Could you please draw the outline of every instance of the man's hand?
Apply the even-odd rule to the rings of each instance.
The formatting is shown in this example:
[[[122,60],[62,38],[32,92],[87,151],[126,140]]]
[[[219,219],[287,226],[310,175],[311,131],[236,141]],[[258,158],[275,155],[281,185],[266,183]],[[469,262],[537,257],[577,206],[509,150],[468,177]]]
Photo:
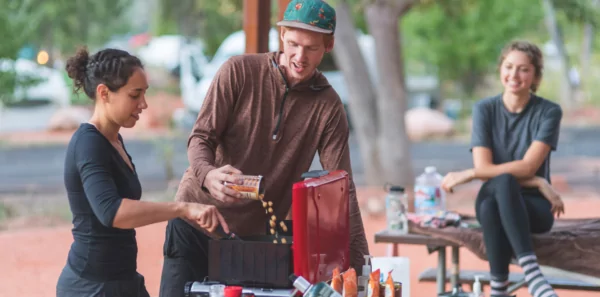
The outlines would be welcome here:
[[[223,182],[228,182],[236,184],[240,184],[238,180],[235,176],[243,173],[241,171],[229,165],[225,165],[225,166],[209,171],[205,177],[204,184],[203,186],[207,189],[214,198],[225,203],[231,204],[240,203],[241,199],[243,199],[243,195],[237,191],[225,186]]]
[[[229,233],[229,229],[223,217],[215,206],[211,205],[207,205],[196,203],[184,203],[182,209],[181,213],[181,217],[185,220],[191,222],[196,225],[206,230],[211,233],[220,225],[226,233]]]
[[[551,209],[552,213],[558,218],[560,215],[565,213],[564,204],[560,196],[550,184],[544,179],[543,182],[539,182],[539,190],[543,195],[551,204],[552,208]]]
[[[447,192],[452,193],[454,187],[471,181],[474,179],[474,169],[462,170],[464,171],[452,172],[448,173],[443,179],[441,185],[442,189]]]

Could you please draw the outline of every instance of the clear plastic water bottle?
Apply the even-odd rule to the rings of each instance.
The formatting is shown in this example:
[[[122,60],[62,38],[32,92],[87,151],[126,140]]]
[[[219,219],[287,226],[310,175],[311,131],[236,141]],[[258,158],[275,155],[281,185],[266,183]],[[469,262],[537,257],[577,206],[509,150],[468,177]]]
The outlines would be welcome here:
[[[416,178],[414,191],[415,201],[415,213],[421,215],[434,215],[441,211],[446,211],[445,193],[441,188],[441,183],[443,178],[437,171],[436,167],[430,166],[425,168],[425,172]]]
[[[406,208],[407,202],[404,188],[399,186],[391,186],[389,189],[385,199],[386,203],[386,210],[387,230],[391,231],[391,232],[403,234],[408,233],[408,223],[406,215]]]

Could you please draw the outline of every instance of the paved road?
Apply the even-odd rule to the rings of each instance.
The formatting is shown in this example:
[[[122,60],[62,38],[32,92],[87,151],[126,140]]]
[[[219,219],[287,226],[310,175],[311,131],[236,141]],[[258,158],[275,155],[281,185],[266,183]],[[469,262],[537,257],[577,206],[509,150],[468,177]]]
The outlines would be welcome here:
[[[63,192],[62,176],[65,150],[65,145],[53,145],[44,147],[18,148],[0,148],[0,193],[20,192],[33,189],[46,192]],[[574,168],[574,160],[583,157],[593,157],[600,158],[600,131],[594,128],[565,129],[561,134],[561,140],[558,151],[553,154],[552,168],[554,173],[577,173],[578,168]],[[422,172],[425,166],[433,165],[437,166],[440,172],[462,169],[472,165],[471,157],[468,148],[468,144],[462,143],[434,142],[412,144],[413,167],[416,173]],[[150,141],[130,141],[125,143],[129,152],[134,158],[144,189],[149,190],[166,188],[165,172],[159,147]],[[175,152],[174,165],[175,174],[179,177],[188,165],[185,138],[173,142]],[[355,138],[351,138],[350,143],[352,160],[357,184],[361,184],[363,179],[363,166],[359,156],[358,147]],[[583,184],[600,184],[600,178],[590,172],[581,172],[577,179],[569,182]],[[319,168],[318,159],[315,159],[313,168]]]

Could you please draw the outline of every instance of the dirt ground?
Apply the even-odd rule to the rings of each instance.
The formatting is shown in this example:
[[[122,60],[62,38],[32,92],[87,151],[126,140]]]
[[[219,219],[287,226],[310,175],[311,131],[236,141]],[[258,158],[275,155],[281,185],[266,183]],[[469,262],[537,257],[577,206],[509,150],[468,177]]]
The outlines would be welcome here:
[[[18,229],[0,232],[0,297],[11,297],[15,296],[28,297],[46,297],[55,296],[56,281],[65,263],[72,237],[70,231],[71,225],[66,224],[54,227]],[[145,276],[148,289],[152,296],[157,296],[162,264],[162,248],[166,224],[160,223],[138,229],[138,243],[139,247],[138,270]],[[436,266],[437,255],[429,255],[424,247],[410,246],[400,246],[400,256],[410,258],[411,290],[411,297],[436,296],[435,283],[419,283],[417,279],[420,272],[427,268]],[[564,193],[567,213],[566,217],[590,217],[597,216],[597,210],[600,206],[600,196],[580,191]],[[370,215],[363,211],[363,217],[371,254],[375,256],[386,256],[388,246],[373,243],[374,233],[385,227],[385,220],[383,215]],[[450,208],[472,214],[472,198],[476,190],[476,186],[466,186],[448,198]],[[466,250],[460,250],[461,268],[487,270],[487,263],[480,260]],[[359,195],[362,206],[367,198],[382,198],[382,192],[378,190],[359,188]],[[597,296],[597,293],[574,292],[559,292],[560,296],[583,297]],[[526,291],[521,290],[517,296],[529,296]],[[515,266],[513,271],[520,271]]]

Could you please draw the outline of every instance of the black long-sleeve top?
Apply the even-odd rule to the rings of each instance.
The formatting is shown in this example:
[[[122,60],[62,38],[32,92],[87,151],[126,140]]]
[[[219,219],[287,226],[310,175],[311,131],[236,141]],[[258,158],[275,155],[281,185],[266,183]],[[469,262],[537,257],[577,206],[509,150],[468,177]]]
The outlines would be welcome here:
[[[135,229],[120,229],[113,227],[113,221],[123,198],[139,200],[142,193],[141,186],[134,166],[132,170],[111,143],[92,124],[83,123],[74,134],[67,149],[65,162],[64,179],[70,206],[73,217],[73,227],[72,232],[74,241],[69,252],[67,264],[74,271],[82,277],[94,280],[103,281],[122,279],[128,279],[134,276],[136,272],[137,246]],[[120,134],[118,139],[123,143]],[[132,165],[131,157],[127,154]]]

